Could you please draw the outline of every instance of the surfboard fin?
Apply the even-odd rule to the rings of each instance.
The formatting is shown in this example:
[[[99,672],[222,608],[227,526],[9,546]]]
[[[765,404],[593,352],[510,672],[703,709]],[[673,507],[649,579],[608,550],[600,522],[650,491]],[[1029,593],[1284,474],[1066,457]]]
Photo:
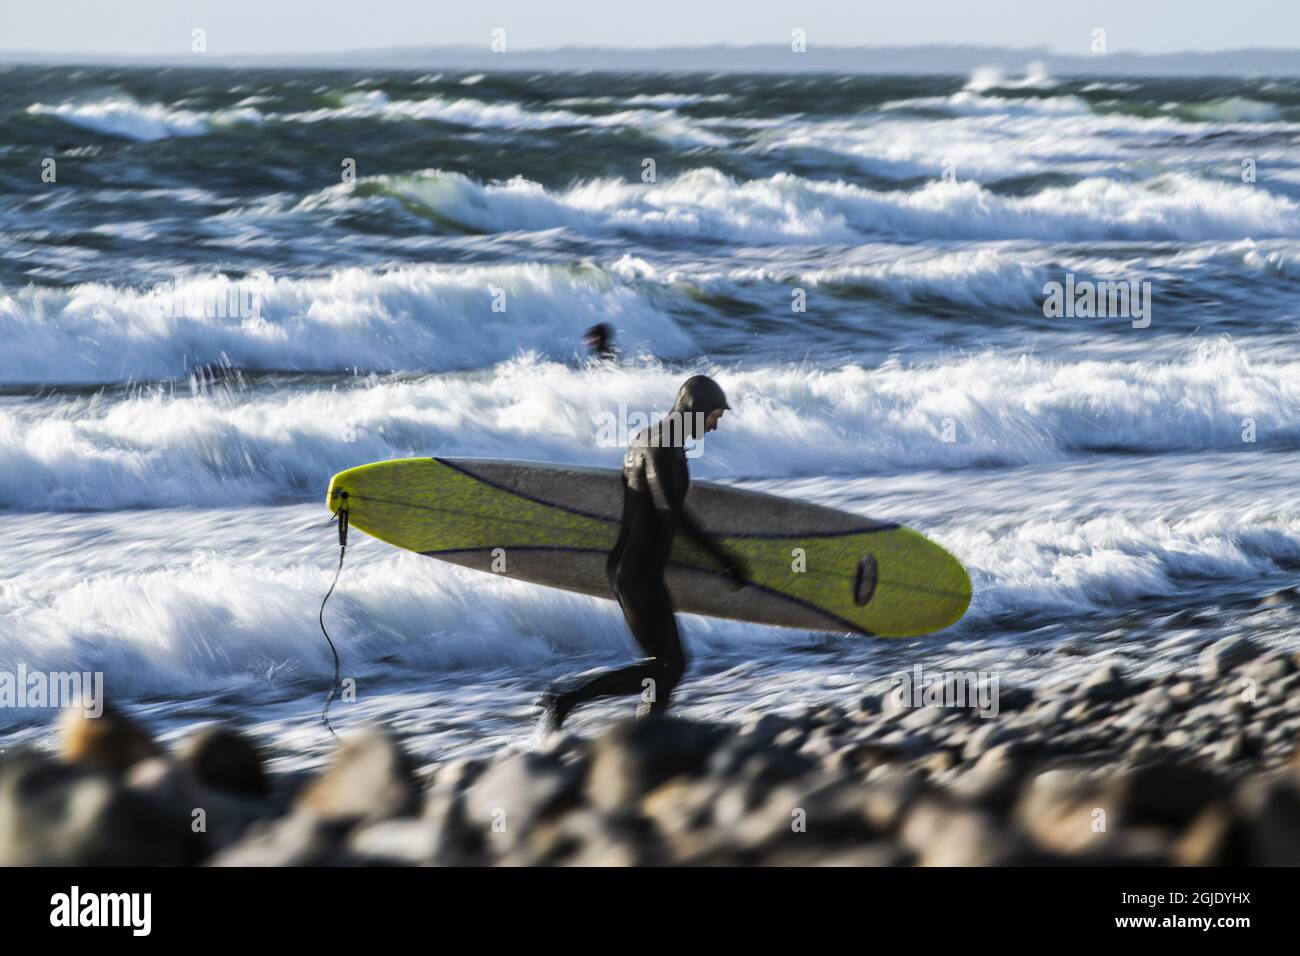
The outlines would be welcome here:
[[[875,594],[878,578],[878,568],[876,558],[872,555],[867,553],[860,561],[857,567],[853,585],[854,600],[856,605],[865,606]]]

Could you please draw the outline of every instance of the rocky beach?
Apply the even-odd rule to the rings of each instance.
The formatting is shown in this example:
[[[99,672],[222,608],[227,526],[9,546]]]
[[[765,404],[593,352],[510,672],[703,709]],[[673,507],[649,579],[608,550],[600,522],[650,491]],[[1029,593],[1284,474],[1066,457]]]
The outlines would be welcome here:
[[[998,687],[993,709],[922,704],[894,687],[808,707],[797,715],[740,714],[734,722],[704,722],[670,717],[615,721],[591,736],[553,734],[534,748],[416,766],[398,739],[379,726],[347,732],[321,770],[274,774],[259,742],[220,722],[198,729],[170,752],[127,712],[110,709],[97,719],[65,711],[54,749],[10,748],[0,759],[0,865],[335,865],[851,865],[1300,865],[1300,654],[1268,653],[1245,638],[1232,636],[1203,647],[1194,668],[1144,679],[1104,664],[1084,681],[1026,689]]]

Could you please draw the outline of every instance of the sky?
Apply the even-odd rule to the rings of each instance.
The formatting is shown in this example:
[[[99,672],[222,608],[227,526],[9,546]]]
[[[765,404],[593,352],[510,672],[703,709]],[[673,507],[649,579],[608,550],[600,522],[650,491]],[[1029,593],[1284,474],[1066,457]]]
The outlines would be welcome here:
[[[1300,0],[1015,0],[551,0],[231,0],[0,0],[0,50],[15,52],[172,56],[189,53],[192,29],[204,28],[211,54],[325,53],[378,48],[463,45],[487,47],[493,28],[505,28],[508,48],[520,50],[576,46],[627,47],[775,44],[788,45],[793,28],[803,28],[812,46],[901,46],[933,43],[1047,48],[1058,54],[1087,55],[1093,29],[1105,28],[1108,51],[1154,53],[1227,50],[1248,47],[1300,48]]]

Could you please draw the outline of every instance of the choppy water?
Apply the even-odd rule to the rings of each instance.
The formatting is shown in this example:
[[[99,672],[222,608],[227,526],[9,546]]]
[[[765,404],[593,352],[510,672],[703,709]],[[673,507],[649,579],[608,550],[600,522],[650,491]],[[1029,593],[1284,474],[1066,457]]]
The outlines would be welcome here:
[[[137,704],[172,736],[197,721],[236,716],[285,746],[284,765],[311,761],[328,739],[314,719],[332,668],[315,616],[337,556],[321,497],[332,472],[388,456],[442,454],[618,464],[622,451],[595,443],[601,413],[665,408],[683,375],[705,370],[721,379],[735,406],[693,473],[904,522],[943,542],[971,569],[977,592],[968,618],[947,633],[918,641],[880,642],[689,618],[683,621],[695,668],[680,697],[687,711],[716,716],[848,696],[910,665],[993,669],[1013,682],[1066,680],[1110,654],[1134,670],[1186,665],[1207,640],[1239,633],[1276,645],[1294,641],[1297,607],[1258,600],[1294,583],[1300,564],[1300,148],[1300,82],[1023,77],[423,74],[10,67],[0,70],[0,515],[0,669],[104,670],[110,694]],[[529,703],[547,679],[633,654],[613,604],[472,574],[356,536],[329,617],[361,699],[335,711],[340,726],[382,718],[429,757],[491,748],[532,734]],[[1151,321],[1044,316],[1044,283],[1150,281]],[[600,368],[580,361],[581,330],[600,320],[616,326],[624,363]],[[47,737],[49,713],[0,710],[10,740]],[[177,310],[159,288],[181,274],[189,300]],[[622,701],[579,715],[579,729],[631,707]],[[257,303],[256,315],[216,314],[215,301]],[[356,160],[357,183],[341,183],[343,160]],[[794,288],[806,289],[807,312],[791,311]],[[40,181],[44,159],[56,161],[56,183]],[[507,312],[491,311],[493,290],[505,290]]]

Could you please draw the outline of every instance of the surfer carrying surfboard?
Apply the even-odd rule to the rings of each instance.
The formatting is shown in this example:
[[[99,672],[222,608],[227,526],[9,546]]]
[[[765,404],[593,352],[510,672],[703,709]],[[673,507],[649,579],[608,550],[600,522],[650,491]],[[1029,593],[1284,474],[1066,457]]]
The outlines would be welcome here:
[[[641,695],[653,714],[666,710],[672,692],[684,674],[686,664],[670,594],[663,579],[675,536],[680,529],[713,556],[736,588],[746,587],[750,577],[743,561],[711,538],[683,505],[690,482],[684,443],[715,429],[728,406],[722,389],[711,378],[701,375],[688,379],[679,389],[672,412],[634,437],[625,456],[622,471],[623,507],[619,535],[605,565],[612,590],[622,609],[629,630],[647,656],[634,665],[601,671],[569,691],[548,690],[539,701],[549,729],[558,729],[575,706],[605,696]]]

